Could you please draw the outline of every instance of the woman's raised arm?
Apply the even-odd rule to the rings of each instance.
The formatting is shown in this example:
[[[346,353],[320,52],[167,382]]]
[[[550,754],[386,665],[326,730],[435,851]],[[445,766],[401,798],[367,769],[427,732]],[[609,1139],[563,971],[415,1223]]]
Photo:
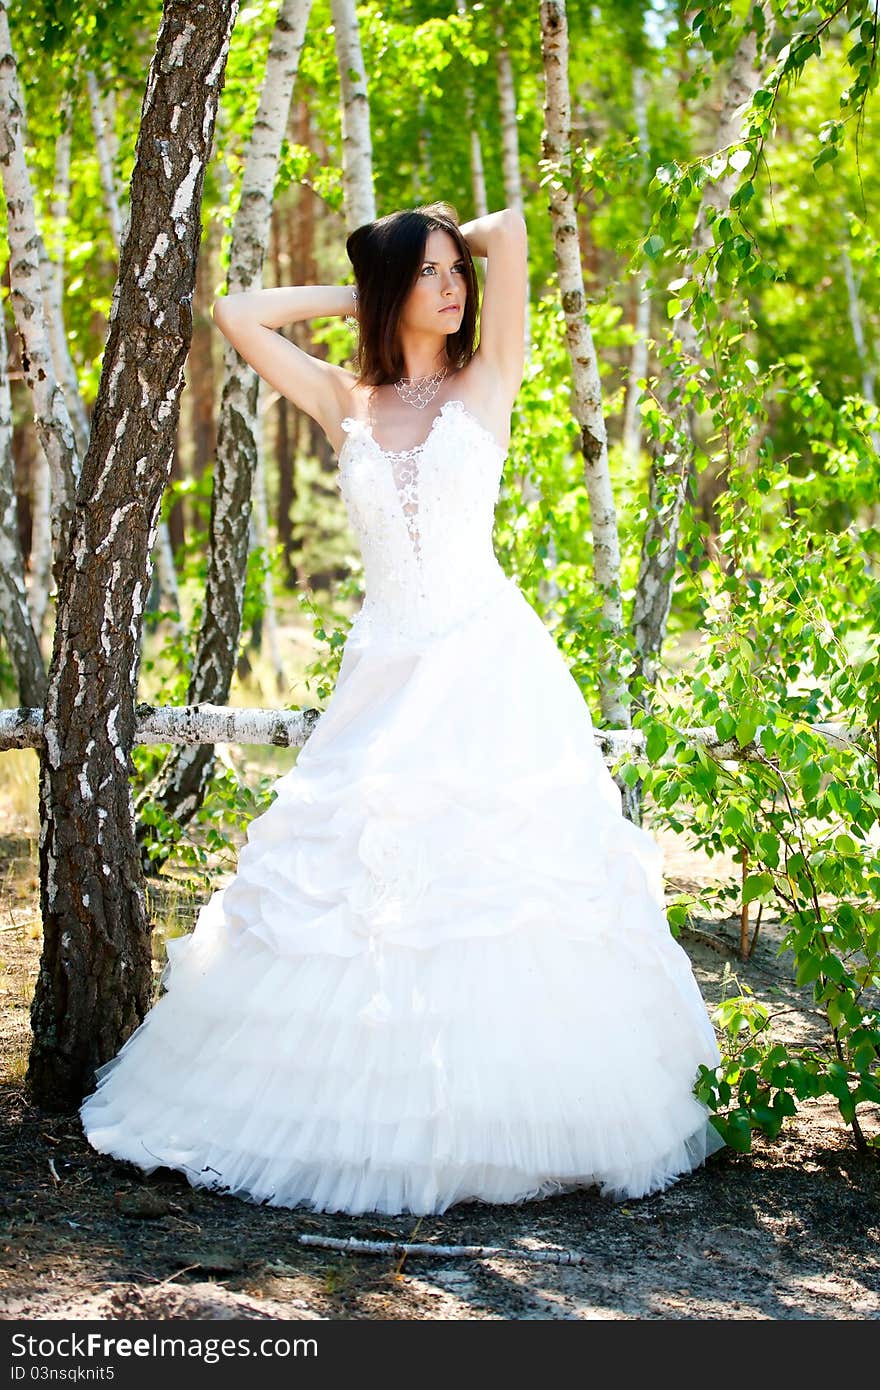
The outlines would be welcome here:
[[[474,361],[485,378],[487,390],[503,394],[505,408],[510,409],[521,383],[524,365],[525,314],[528,291],[527,258],[527,231],[524,217],[514,209],[506,208],[460,225],[460,229],[473,255],[488,258],[481,310],[479,346]]]
[[[213,305],[214,321],[232,345],[263,379],[317,421],[335,446],[341,418],[347,413],[354,376],[343,368],[326,362],[304,351],[275,331],[286,324],[326,316],[355,314],[356,304],[352,286],[303,285],[244,291],[216,298]]]

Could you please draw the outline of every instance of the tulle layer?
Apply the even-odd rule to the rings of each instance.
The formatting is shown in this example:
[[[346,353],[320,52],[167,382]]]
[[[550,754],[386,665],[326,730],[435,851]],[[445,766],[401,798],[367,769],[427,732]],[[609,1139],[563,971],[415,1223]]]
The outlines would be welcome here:
[[[591,943],[562,939],[552,952],[539,931],[445,942],[423,950],[395,946],[356,956],[279,957],[255,937],[231,943],[221,925],[212,939],[172,941],[168,990],[118,1055],[98,1072],[98,1089],[83,1110],[91,1145],[150,1170],[162,1165],[183,1169],[193,1185],[218,1187],[276,1205],[316,1205],[326,1210],[440,1212],[457,1200],[513,1201],[594,1182],[609,1197],[637,1197],[665,1186],[719,1145],[691,1088],[699,1063],[713,1057],[714,1037],[693,980],[682,970],[677,991],[657,976],[657,951],[642,962],[596,952]]]
[[[215,1187],[256,1201],[334,1211],[440,1213],[459,1200],[510,1202],[593,1184],[614,1200],[660,1191],[723,1143],[691,1090],[700,1063],[718,1065],[716,1039],[686,954],[670,934],[663,907],[662,854],[653,836],[622,818],[619,793],[595,745],[588,710],[549,633],[515,586],[506,586],[447,634],[422,643],[352,630],[331,702],[269,809],[251,824],[234,879],[204,904],[192,935],[169,942],[164,994],[116,1056],[102,1067],[80,1113],[91,1145],[150,1171],[161,1165],[181,1169],[194,1186]]]

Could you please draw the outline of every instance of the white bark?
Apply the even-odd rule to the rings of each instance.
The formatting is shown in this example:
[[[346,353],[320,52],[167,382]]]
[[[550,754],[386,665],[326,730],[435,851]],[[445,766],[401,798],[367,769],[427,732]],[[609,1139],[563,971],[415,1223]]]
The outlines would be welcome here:
[[[105,211],[110,229],[114,247],[118,253],[122,235],[122,220],[118,200],[110,146],[107,135],[105,114],[100,90],[94,72],[90,69],[86,73],[92,127],[94,135]]]
[[[137,705],[137,721],[134,742],[142,745],[165,744],[205,744],[228,743],[269,746],[303,746],[318,721],[321,712],[313,709],[287,710],[229,707],[203,703],[187,706],[155,706],[142,702]],[[0,749],[43,746],[43,711],[39,708],[0,710]]]
[[[268,240],[274,192],[282,143],[287,123],[291,99],[312,0],[283,0],[271,41],[259,105],[245,156],[240,201],[233,228],[228,281],[228,292],[245,291],[260,285]]]
[[[317,726],[322,712],[311,708],[283,710],[221,706],[206,702],[185,706],[156,706],[141,701],[137,706],[137,724],[133,742],[140,744],[209,744],[222,743],[269,746],[302,746]],[[0,710],[0,749],[43,746],[43,712],[39,707]],[[680,731],[685,746],[705,748],[721,761],[766,760],[766,752],[754,742],[742,747],[733,739],[721,741],[714,726],[684,726]],[[624,753],[644,754],[646,736],[643,730],[627,728],[593,730],[594,741],[609,764],[617,762]],[[868,726],[822,722],[809,725],[810,731],[825,738],[831,747],[858,747]]]
[[[28,604],[32,626],[42,646],[52,582],[52,497],[50,467],[44,451],[38,447],[29,479],[29,494],[31,518],[31,544],[29,560]]]
[[[570,190],[571,154],[567,19],[564,0],[542,0],[540,10],[545,84],[543,158],[555,166],[559,175],[547,184],[555,254],[574,388],[574,414],[581,431],[585,482],[590,500],[594,579],[602,595],[602,614],[607,627],[607,652],[612,652],[623,627],[619,536],[610,476],[598,364],[587,313],[574,200]],[[628,726],[630,721],[625,684],[610,659],[601,662],[600,701],[603,716],[612,723]]]
[[[51,206],[51,249],[41,245],[41,276],[46,303],[47,324],[55,373],[62,384],[74,431],[78,455],[83,458],[88,444],[89,425],[87,412],[80,392],[78,377],[69,348],[63,309],[65,248],[70,187],[71,124],[72,116],[70,100],[66,98],[62,110],[55,151],[54,178]]]
[[[277,689],[281,694],[286,688],[285,674],[279,644],[277,614],[271,569],[267,566],[263,581],[263,604],[262,635],[264,648],[268,654]],[[265,470],[265,455],[261,448],[258,458],[254,481],[254,507],[252,517],[255,543],[262,548],[267,560],[271,542],[269,531]]]
[[[21,705],[44,704],[46,688],[46,674],[39,645],[29,612],[18,526],[18,515],[12,449],[13,418],[7,366],[7,350],[4,312],[0,305],[0,625],[15,675]]]
[[[354,1254],[375,1254],[386,1258],[412,1255],[451,1259],[509,1259],[517,1261],[561,1265],[590,1265],[599,1268],[601,1257],[591,1252],[580,1252],[567,1249],[534,1249],[527,1247],[508,1248],[488,1245],[447,1245],[430,1242],[411,1242],[388,1240],[375,1240],[352,1237],[343,1238],[301,1233],[298,1237],[300,1244]]]
[[[502,164],[505,204],[524,214],[524,204],[518,136],[516,91],[512,63],[505,33],[503,18],[499,17],[496,24],[496,65],[502,140]],[[531,352],[530,314],[527,300],[524,327],[525,362],[529,363]],[[550,549],[554,548],[551,536]]]
[[[349,230],[375,219],[376,207],[373,185],[372,151],[369,98],[355,0],[331,0],[335,40],[342,98],[343,178],[346,224]]]
[[[518,139],[516,93],[512,65],[503,25],[503,19],[498,19],[497,30],[496,63],[501,121],[502,153],[502,165],[506,205],[517,209],[521,214],[524,210],[520,158]]]
[[[41,240],[37,228],[33,192],[24,154],[21,93],[8,24],[7,0],[0,0],[0,169],[7,203],[11,296],[17,330],[21,339],[24,376],[33,398],[36,432],[48,460],[52,489],[52,546],[55,577],[58,583],[67,546],[76,483],[80,466],[71,419],[54,368],[46,320],[46,310],[40,276]]]
[[[841,252],[841,257],[847,289],[850,318],[856,350],[862,368],[862,394],[871,406],[875,405],[875,368],[866,344],[863,323],[861,302],[848,249],[844,241]],[[869,524],[873,526],[880,524],[880,501],[874,501],[869,513]],[[870,435],[872,446],[876,455],[880,458],[880,431],[872,429]]]
[[[643,263],[633,277],[636,306],[634,326],[634,341],[631,349],[623,426],[623,452],[630,469],[634,470],[639,458],[641,443],[641,419],[639,408],[642,394],[637,382],[646,377],[648,362],[648,341],[651,302],[648,287],[647,268]],[[635,64],[632,73],[633,106],[640,151],[647,174],[649,162],[649,140],[645,76],[643,68]]]
[[[187,633],[181,616],[180,593],[174,562],[173,549],[167,520],[160,519],[157,528],[153,557],[159,590],[163,604],[173,608],[178,615],[176,619],[171,620],[177,638],[182,641]]]
[[[865,338],[861,299],[848,247],[844,238],[840,254],[847,292],[849,315],[856,352],[861,368],[861,392],[866,401],[872,406],[876,405],[875,390],[875,366]],[[869,514],[869,525],[876,526],[880,521],[880,501],[874,501]],[[870,437],[875,454],[880,458],[880,431],[872,429]]]
[[[470,131],[472,197],[475,217],[485,216],[488,212],[488,206],[483,155],[479,131],[475,118],[475,103],[473,89],[469,84],[467,92],[467,118]],[[455,0],[458,14],[464,17],[468,12],[467,0]]]

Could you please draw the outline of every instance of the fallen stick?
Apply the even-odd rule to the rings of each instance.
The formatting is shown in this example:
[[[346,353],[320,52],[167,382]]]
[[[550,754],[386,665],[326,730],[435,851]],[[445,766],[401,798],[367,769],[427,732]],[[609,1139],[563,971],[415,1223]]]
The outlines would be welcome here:
[[[503,1258],[564,1265],[586,1265],[594,1262],[595,1257],[570,1250],[538,1250],[510,1249],[492,1246],[457,1246],[390,1241],[364,1240],[352,1237],[344,1239],[305,1234],[298,1237],[300,1243],[349,1253],[387,1255],[427,1255],[444,1258]]]

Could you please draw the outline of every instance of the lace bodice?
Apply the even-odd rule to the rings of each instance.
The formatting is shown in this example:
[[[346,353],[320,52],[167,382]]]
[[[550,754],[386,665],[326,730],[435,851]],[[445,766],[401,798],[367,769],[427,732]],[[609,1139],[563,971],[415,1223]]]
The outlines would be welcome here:
[[[384,635],[412,640],[440,634],[489,601],[508,580],[497,560],[492,543],[494,517],[505,451],[459,399],[447,400],[433,418],[426,438],[414,448],[400,451],[384,450],[374,439],[369,424],[349,417],[341,423],[347,435],[339,454],[338,482],[352,527],[359,542],[364,568],[365,598],[354,624],[364,637],[381,627]]]

